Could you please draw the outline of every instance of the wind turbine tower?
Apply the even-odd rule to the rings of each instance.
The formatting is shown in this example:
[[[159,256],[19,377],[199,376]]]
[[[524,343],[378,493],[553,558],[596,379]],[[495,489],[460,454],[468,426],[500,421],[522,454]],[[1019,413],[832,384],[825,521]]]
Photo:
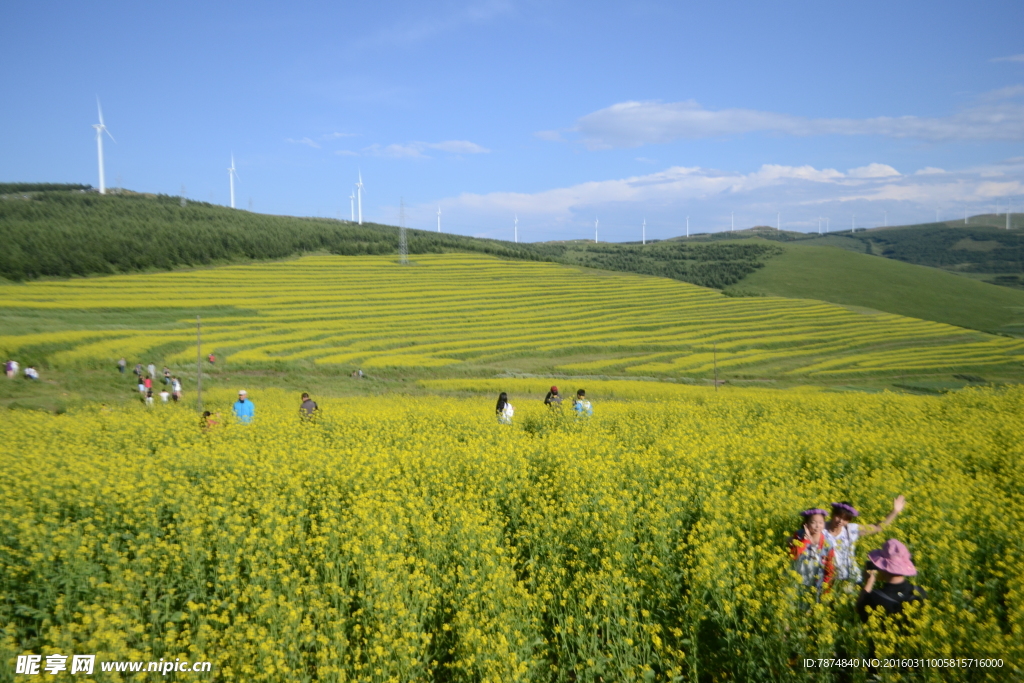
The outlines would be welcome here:
[[[363,183],[361,177],[361,169],[359,172],[357,185],[355,185],[356,189],[356,196],[358,212],[358,224],[362,226],[362,211],[361,202],[363,187]]]
[[[355,222],[355,195],[354,190],[350,195],[350,222]]]
[[[595,244],[599,243],[598,242],[598,220],[599,219],[595,218]]]
[[[106,133],[116,144],[116,141],[105,125],[103,119],[101,106],[97,96],[97,103],[99,123],[92,126],[96,129],[97,135],[98,161],[99,175],[99,194],[106,194],[103,149],[103,134]]]
[[[646,221],[644,218],[642,226],[642,245],[646,245],[646,236],[645,238],[646,232],[645,233],[646,225]]]
[[[437,232],[440,233],[441,231],[441,209],[439,205],[438,204],[437,215]]]
[[[236,208],[235,201],[235,181],[238,176],[235,167],[235,163],[232,153],[231,158],[231,165],[228,170],[229,174],[230,192],[230,205],[232,209]]]
[[[516,213],[514,216],[514,242],[518,244],[518,218]]]

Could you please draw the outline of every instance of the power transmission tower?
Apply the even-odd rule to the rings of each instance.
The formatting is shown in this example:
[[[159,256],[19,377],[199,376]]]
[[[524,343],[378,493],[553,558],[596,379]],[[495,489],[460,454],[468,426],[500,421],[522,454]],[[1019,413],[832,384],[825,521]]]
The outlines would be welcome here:
[[[399,249],[400,263],[403,265],[407,265],[408,261],[408,251],[407,238],[405,226],[405,218],[404,197],[400,202],[399,233]]]

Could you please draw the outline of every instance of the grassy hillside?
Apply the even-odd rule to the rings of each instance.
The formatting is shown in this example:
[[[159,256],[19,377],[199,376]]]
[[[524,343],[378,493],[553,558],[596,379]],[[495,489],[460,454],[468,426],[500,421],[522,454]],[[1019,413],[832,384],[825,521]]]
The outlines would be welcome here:
[[[1000,287],[930,268],[833,247],[815,246],[813,242],[795,242],[782,244],[783,253],[767,262],[765,267],[750,274],[728,291],[738,294],[759,294],[816,299],[847,305],[862,306],[893,313],[991,332],[1024,336],[1024,291]]]
[[[0,252],[0,277],[20,281],[56,276],[61,277],[123,273],[282,258],[313,252],[329,252],[341,255],[396,254],[398,249],[398,227],[374,224],[355,225],[344,220],[262,215],[198,202],[183,202],[177,197],[123,193],[103,196],[80,192],[76,185],[55,192],[56,185],[11,184],[0,187],[0,241],[6,248]],[[717,289],[732,284],[759,267],[778,250],[768,244],[687,244],[676,242],[636,245],[571,243],[553,244],[522,244],[409,229],[408,244],[410,254],[457,252],[474,252],[516,259],[554,262],[668,277]]]

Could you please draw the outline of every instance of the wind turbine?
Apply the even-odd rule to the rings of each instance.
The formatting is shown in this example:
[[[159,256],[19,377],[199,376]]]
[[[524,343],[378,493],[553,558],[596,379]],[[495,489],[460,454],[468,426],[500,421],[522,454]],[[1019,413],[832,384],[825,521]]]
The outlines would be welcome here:
[[[355,222],[355,195],[354,190],[350,195],[350,222]]]
[[[441,231],[441,209],[439,205],[438,204],[437,215],[437,232],[440,233]]]
[[[356,189],[356,194],[358,210],[358,224],[362,226],[362,210],[361,203],[363,188],[363,184],[361,176],[361,169],[359,172],[357,185],[355,185]]]
[[[599,219],[595,218],[595,244],[599,243],[598,242],[598,220]]]
[[[236,172],[234,159],[232,152],[231,159],[231,165],[228,170],[229,174],[230,192],[230,205],[232,209],[236,208],[235,203],[235,181],[238,177]]]
[[[818,224],[818,234],[820,235],[822,234],[821,227],[821,218],[819,215]]]
[[[642,245],[646,244],[645,230],[646,226],[646,221],[644,218],[642,228]]]
[[[99,194],[106,194],[103,149],[103,133],[106,133],[116,144],[116,141],[104,124],[101,106],[97,96],[97,103],[99,123],[92,126],[96,129],[97,135],[98,161],[99,173]]]
[[[517,214],[515,214],[514,221],[514,242],[518,244],[518,219]]]

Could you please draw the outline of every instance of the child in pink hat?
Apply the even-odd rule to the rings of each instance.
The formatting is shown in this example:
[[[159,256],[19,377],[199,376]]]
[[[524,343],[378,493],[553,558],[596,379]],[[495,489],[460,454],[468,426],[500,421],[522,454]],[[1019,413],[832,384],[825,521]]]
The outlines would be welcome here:
[[[905,604],[911,602],[923,602],[927,596],[921,588],[910,583],[906,578],[916,576],[917,570],[911,559],[911,554],[905,545],[897,539],[888,539],[882,547],[869,553],[870,567],[867,571],[868,577],[858,598],[856,608],[862,621],[867,621],[869,607],[876,610],[883,609],[889,615],[901,613]]]

